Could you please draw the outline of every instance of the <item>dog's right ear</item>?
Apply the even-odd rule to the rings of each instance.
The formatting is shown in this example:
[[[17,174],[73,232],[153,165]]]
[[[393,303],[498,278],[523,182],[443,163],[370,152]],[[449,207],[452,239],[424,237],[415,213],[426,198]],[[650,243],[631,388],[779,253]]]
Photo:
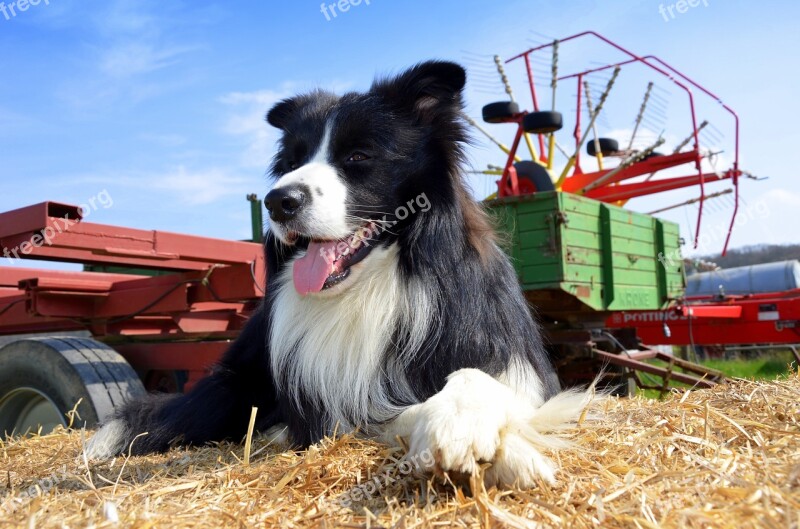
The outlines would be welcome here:
[[[299,106],[297,98],[289,98],[281,101],[274,106],[266,115],[266,121],[271,125],[279,129],[285,129],[286,126],[292,115],[297,110]]]
[[[462,92],[466,82],[466,73],[463,67],[452,62],[432,60],[415,65],[396,77],[376,80],[372,86],[371,91],[380,95],[388,102],[412,113],[423,122],[433,122],[440,116],[440,112],[458,110],[462,107]]]

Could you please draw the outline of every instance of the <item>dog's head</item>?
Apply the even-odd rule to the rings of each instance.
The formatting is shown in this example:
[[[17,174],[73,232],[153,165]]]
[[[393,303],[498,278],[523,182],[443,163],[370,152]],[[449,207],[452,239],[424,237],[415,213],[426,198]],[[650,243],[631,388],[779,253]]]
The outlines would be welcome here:
[[[281,101],[267,113],[267,121],[284,132],[271,170],[277,181],[265,200],[269,215],[270,230],[282,243],[308,245],[306,254],[294,262],[294,285],[301,294],[317,293],[345,282],[351,275],[352,269],[380,244],[384,244],[433,206],[429,197],[452,193],[448,181],[461,159],[461,147],[465,134],[459,115],[462,106],[461,93],[465,83],[465,70],[454,63],[432,61],[420,64],[393,78],[376,81],[367,93],[349,93],[341,96],[319,91]]]

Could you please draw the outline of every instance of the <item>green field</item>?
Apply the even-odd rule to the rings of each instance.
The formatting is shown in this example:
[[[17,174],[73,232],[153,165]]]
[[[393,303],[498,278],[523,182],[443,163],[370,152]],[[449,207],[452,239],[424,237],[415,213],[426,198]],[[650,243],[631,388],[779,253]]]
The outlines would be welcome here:
[[[790,373],[790,364],[794,364],[794,369],[798,368],[791,352],[787,350],[773,353],[768,356],[752,359],[743,359],[729,360],[717,359],[700,362],[704,366],[717,370],[732,378],[742,378],[752,380],[771,380]],[[659,398],[659,392],[654,390],[638,390],[639,395],[651,398]],[[666,364],[657,360],[651,362],[656,365],[666,366]]]
[[[709,360],[701,363],[704,365],[711,368],[719,370],[731,377],[753,379],[758,380],[769,379],[773,379],[780,375],[788,373],[788,365],[794,361],[793,355],[788,351],[766,357],[750,360]]]

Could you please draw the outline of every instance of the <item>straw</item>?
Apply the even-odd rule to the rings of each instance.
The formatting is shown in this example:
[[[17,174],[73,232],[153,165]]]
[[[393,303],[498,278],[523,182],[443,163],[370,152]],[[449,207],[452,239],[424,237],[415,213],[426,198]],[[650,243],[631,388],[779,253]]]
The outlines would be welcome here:
[[[794,373],[770,382],[735,381],[711,389],[669,394],[664,400],[610,398],[595,406],[580,425],[562,432],[575,446],[550,455],[560,466],[557,483],[528,490],[487,488],[479,477],[451,476],[444,482],[404,463],[401,450],[347,435],[323,441],[305,451],[285,451],[266,436],[248,435],[244,463],[236,458],[242,445],[227,442],[199,448],[176,448],[165,454],[88,463],[88,472],[81,455],[81,432],[60,429],[49,435],[0,442],[0,527],[157,527],[161,528],[276,527],[383,527],[434,528],[444,527],[709,528],[800,527],[800,377]]]

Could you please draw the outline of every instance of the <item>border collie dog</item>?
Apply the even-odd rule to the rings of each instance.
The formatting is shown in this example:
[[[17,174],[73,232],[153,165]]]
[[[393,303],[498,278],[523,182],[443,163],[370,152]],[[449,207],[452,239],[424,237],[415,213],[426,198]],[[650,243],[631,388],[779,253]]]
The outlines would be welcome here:
[[[153,395],[127,404],[95,434],[86,450],[94,458],[164,451],[174,444],[196,445],[222,439],[239,440],[245,435],[252,406],[258,406],[258,431],[284,427],[291,445],[303,448],[335,432],[356,431],[392,444],[404,437],[411,455],[420,454],[432,470],[471,473],[483,462],[491,463],[484,476],[487,482],[525,487],[554,478],[555,466],[541,451],[565,445],[558,437],[543,435],[575,419],[586,403],[585,393],[559,391],[559,381],[508,258],[498,246],[487,216],[466,190],[462,169],[467,134],[461,116],[465,69],[451,62],[422,62],[394,78],[376,80],[368,92],[336,95],[321,90],[281,101],[268,112],[267,122],[283,132],[272,169],[276,182],[265,200],[270,220],[265,246],[268,266],[267,297],[210,375],[184,395]]]

